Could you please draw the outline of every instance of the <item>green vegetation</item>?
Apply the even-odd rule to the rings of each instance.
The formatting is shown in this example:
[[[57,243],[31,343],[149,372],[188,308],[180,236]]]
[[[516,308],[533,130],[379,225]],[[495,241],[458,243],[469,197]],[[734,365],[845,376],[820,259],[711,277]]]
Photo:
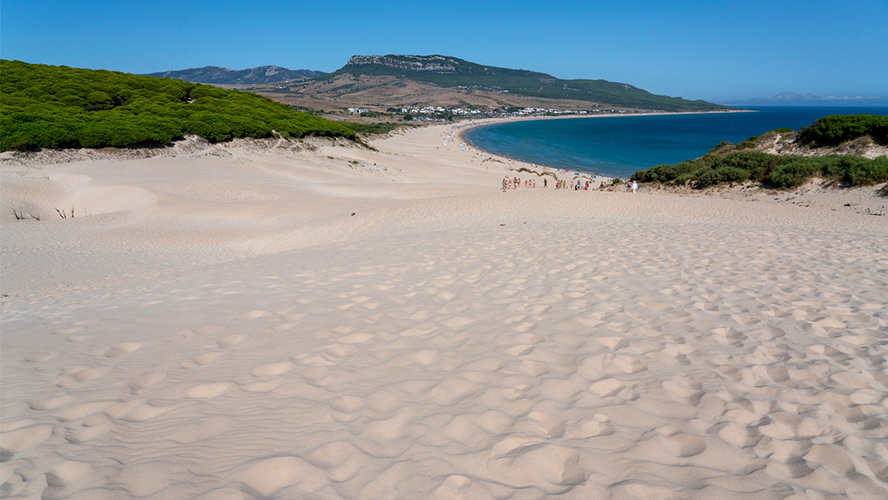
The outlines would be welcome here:
[[[803,144],[814,147],[835,146],[848,141],[854,140],[868,134],[877,144],[888,145],[888,116],[880,115],[869,115],[859,114],[857,115],[833,115],[818,119],[812,125],[799,129],[799,141]]]
[[[753,150],[760,145],[769,141],[779,134],[795,133],[790,129],[782,128],[765,133],[761,136],[754,136],[736,145],[723,141],[703,157],[671,165],[661,165],[634,173],[633,179],[642,182],[652,182],[677,185],[691,185],[697,189],[725,183],[752,181],[774,188],[795,188],[812,177],[821,177],[852,186],[868,185],[888,181],[888,157],[879,157],[872,160],[852,155],[835,155],[816,157],[793,155],[774,155]],[[888,144],[888,117],[877,115],[840,115],[821,118],[808,127],[803,127],[796,135],[798,143],[814,148],[841,144],[867,135],[880,144]]]
[[[394,122],[362,123],[358,122],[340,122],[355,132],[362,135],[380,135],[389,133],[397,128],[406,127],[414,127],[422,125],[409,124]]]
[[[561,80],[547,74],[523,70],[519,70],[480,65],[456,58],[440,56],[409,56],[389,55],[376,58],[370,58],[358,56],[343,68],[333,73],[316,78],[316,80],[328,80],[342,74],[367,75],[384,75],[430,83],[443,87],[458,87],[510,93],[527,96],[555,99],[570,99],[600,103],[620,107],[667,111],[695,111],[729,109],[729,107],[698,100],[691,101],[680,98],[656,95],[630,85],[602,80]]]
[[[660,165],[653,168],[636,172],[632,178],[640,182],[653,182],[683,185],[690,183],[699,188],[725,183],[753,181],[775,188],[792,188],[801,185],[808,179],[815,176],[831,179],[849,185],[866,185],[888,181],[888,158],[880,157],[872,160],[850,155],[835,155],[820,157],[807,157],[795,155],[774,155],[752,151],[739,151],[722,155],[708,155],[702,158],[673,165]]]
[[[114,72],[32,64],[16,61],[0,60],[0,151],[16,149],[63,148],[137,147],[166,145],[189,134],[198,135],[214,143],[243,137],[266,138],[276,134],[285,138],[297,138],[312,135],[355,139],[355,132],[342,124],[292,110],[285,105],[254,94],[181,81]]]

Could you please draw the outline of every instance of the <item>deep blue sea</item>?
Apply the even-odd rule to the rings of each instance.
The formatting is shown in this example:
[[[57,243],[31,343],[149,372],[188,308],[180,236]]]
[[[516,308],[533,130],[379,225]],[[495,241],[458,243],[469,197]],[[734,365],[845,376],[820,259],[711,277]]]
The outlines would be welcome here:
[[[465,139],[477,148],[496,154],[535,164],[607,175],[623,176],[661,164],[671,164],[700,157],[722,141],[736,143],[771,130],[784,127],[796,130],[822,117],[837,114],[871,114],[888,115],[888,107],[756,107],[752,112],[639,116],[609,116],[552,120],[519,121],[478,127],[465,132]]]

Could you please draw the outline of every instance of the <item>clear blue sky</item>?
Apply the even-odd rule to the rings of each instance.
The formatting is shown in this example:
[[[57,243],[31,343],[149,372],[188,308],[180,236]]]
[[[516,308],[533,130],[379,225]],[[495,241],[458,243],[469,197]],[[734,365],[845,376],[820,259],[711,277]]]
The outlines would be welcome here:
[[[482,64],[546,72],[560,78],[604,79],[632,84],[655,93],[721,102],[766,96],[782,91],[808,92],[819,95],[888,97],[888,0],[860,0],[632,1],[416,1],[209,1],[1,0],[0,13],[0,57],[37,63],[144,73],[214,65],[238,69],[270,64],[296,69],[333,71],[344,65],[352,54],[446,54]]]

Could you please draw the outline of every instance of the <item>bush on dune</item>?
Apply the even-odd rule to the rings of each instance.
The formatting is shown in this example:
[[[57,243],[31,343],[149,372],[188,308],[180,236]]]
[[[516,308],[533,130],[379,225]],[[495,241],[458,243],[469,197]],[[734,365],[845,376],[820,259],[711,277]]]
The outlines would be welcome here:
[[[750,176],[750,172],[744,169],[731,166],[724,166],[707,171],[700,176],[699,181],[700,187],[705,187],[722,183],[731,182],[742,182],[748,180]]]
[[[804,144],[815,147],[834,146],[867,135],[871,136],[875,142],[879,144],[888,145],[888,116],[859,114],[857,115],[834,115],[821,118],[810,125],[799,130],[799,141]]]
[[[801,185],[808,179],[820,173],[820,166],[818,162],[805,158],[800,158],[790,163],[778,166],[764,179],[765,183],[776,188],[793,188]]]
[[[725,183],[743,182],[749,180],[774,188],[787,189],[796,187],[813,177],[822,177],[851,186],[869,185],[888,181],[888,158],[882,157],[871,159],[850,155],[836,155],[816,157],[793,155],[774,155],[748,149],[755,147],[761,139],[769,139],[776,134],[792,133],[791,129],[777,129],[758,137],[754,136],[735,146],[728,142],[722,142],[701,158],[672,165],[659,165],[649,169],[636,172],[632,177],[641,182],[654,182],[678,185],[691,184],[695,187],[702,188]],[[809,127],[802,128],[798,134],[800,142],[807,142],[815,147],[838,144],[864,136],[870,136],[877,142],[888,144],[888,117],[876,115],[848,115],[821,118]]]

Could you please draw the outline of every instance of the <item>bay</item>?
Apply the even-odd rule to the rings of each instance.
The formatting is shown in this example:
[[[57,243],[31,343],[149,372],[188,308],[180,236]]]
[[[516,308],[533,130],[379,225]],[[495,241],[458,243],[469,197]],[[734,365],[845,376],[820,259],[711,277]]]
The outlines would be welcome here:
[[[495,154],[534,164],[612,176],[627,176],[639,170],[662,164],[672,164],[700,157],[722,141],[736,143],[777,128],[788,128],[796,130],[828,115],[864,114],[888,115],[888,107],[758,107],[745,112],[633,116],[622,115],[579,118],[530,120],[501,123],[472,128],[464,133],[465,140],[477,148]]]

